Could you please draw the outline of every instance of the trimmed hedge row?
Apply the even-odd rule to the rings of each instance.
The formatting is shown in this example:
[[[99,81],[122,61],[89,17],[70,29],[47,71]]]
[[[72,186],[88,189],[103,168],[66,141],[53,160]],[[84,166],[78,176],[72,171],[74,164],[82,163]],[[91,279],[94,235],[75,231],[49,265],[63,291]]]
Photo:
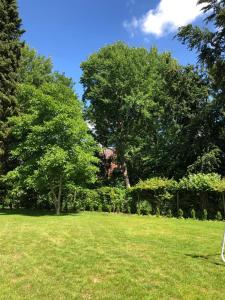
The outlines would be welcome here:
[[[74,187],[70,192],[65,203],[64,209],[69,211],[88,210],[111,212],[136,213],[146,215],[150,214],[161,215],[172,217],[200,219],[215,219],[220,220],[225,219],[225,203],[224,199],[225,187],[225,180],[221,178],[218,174],[203,174],[199,173],[183,178],[179,182],[163,178],[152,178],[145,181],[141,181],[136,185],[128,190],[114,187],[104,187],[97,189],[85,189]]]

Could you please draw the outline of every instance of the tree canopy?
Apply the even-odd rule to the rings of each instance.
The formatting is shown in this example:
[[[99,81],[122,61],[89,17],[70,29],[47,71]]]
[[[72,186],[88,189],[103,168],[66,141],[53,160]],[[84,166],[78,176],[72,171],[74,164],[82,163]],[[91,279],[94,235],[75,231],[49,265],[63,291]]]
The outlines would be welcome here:
[[[16,93],[18,78],[18,70],[22,45],[20,38],[23,32],[21,29],[21,19],[19,18],[17,4],[16,0],[0,0],[0,176],[6,173],[11,168],[8,156],[10,149],[10,128],[8,124],[8,118],[18,113],[18,109]]]

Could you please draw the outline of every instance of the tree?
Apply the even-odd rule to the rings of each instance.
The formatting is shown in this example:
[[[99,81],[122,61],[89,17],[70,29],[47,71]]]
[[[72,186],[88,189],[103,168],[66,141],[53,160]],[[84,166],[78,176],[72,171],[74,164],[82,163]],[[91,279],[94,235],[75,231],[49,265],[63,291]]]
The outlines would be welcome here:
[[[208,107],[209,100],[208,81],[205,73],[191,66],[182,67],[167,53],[159,54],[156,48],[152,48],[149,52],[145,49],[131,48],[121,43],[105,47],[90,57],[87,62],[82,64],[83,74],[81,81],[85,87],[84,100],[87,105],[87,116],[94,123],[96,139],[106,147],[115,147],[118,161],[123,168],[126,185],[129,186],[129,182],[134,183],[153,176],[163,176],[179,178],[186,174],[189,167],[193,165],[207,148],[214,149],[207,140],[206,127],[199,115]],[[212,150],[211,154],[219,154]],[[210,167],[214,161],[212,159]],[[205,167],[209,163],[204,163]],[[212,166],[213,171],[215,166]]]
[[[16,92],[18,77],[18,72],[20,57],[20,52],[23,44],[20,41],[20,37],[23,32],[21,29],[21,21],[18,14],[17,4],[15,0],[0,0],[0,175],[5,174],[10,167],[8,157],[10,138],[10,128],[8,122],[8,118],[18,113],[18,107],[16,97]]]
[[[161,127],[160,131],[164,133],[160,135],[159,143],[161,147],[160,156],[158,160],[158,166],[163,166],[163,172],[164,176],[179,178],[185,175],[189,166],[193,164],[199,156],[209,144],[206,137],[205,128],[202,123],[201,114],[203,110],[205,110],[209,102],[209,93],[204,73],[192,66],[187,66],[185,67],[179,66],[175,69],[166,68],[168,69],[165,73],[165,89],[168,95],[163,105],[164,109],[161,119]]]
[[[21,55],[19,71],[19,81],[20,83],[24,83],[32,85],[38,88],[39,87],[43,84],[52,81],[53,73],[53,65],[51,59],[43,56],[39,55],[35,49],[31,49],[28,45],[25,45],[21,51]]]
[[[205,23],[213,25],[208,28],[204,28],[202,29],[197,26],[189,25],[180,28],[177,37],[182,43],[187,45],[190,50],[197,49],[199,61],[206,69],[208,73],[208,77],[210,92],[210,102],[206,110],[202,112],[202,119],[211,126],[207,126],[208,132],[208,141],[211,141],[212,147],[205,151],[203,161],[207,158],[212,161],[213,161],[218,165],[216,171],[224,175],[225,171],[224,165],[225,165],[224,155],[225,151],[225,132],[224,134],[225,119],[224,115],[225,109],[225,41],[224,37],[225,35],[225,0],[199,0],[198,4],[203,6],[202,10],[206,14]],[[197,163],[203,159],[199,157]]]
[[[224,74],[225,68],[225,62],[224,58],[225,52],[225,42],[224,38],[225,34],[225,0],[199,0],[198,4],[203,6],[202,10],[207,15],[205,19],[205,23],[212,23],[213,27],[216,30],[211,30],[207,28],[202,29],[197,26],[194,26],[190,24],[186,26],[180,28],[177,36],[179,40],[183,43],[188,45],[190,50],[196,49],[198,53],[199,61],[205,64],[211,75],[212,76],[214,89],[217,88],[217,92],[221,94],[225,92],[225,77],[220,74]]]
[[[68,184],[83,185],[93,183],[96,179],[96,173],[98,169],[96,165],[98,161],[94,155],[97,148],[93,139],[88,132],[88,128],[83,118],[82,113],[81,106],[72,89],[63,83],[61,78],[58,82],[46,83],[37,88],[32,85],[24,84],[20,84],[18,97],[19,103],[23,109],[23,113],[19,115],[10,118],[10,123],[13,129],[13,133],[18,142],[11,153],[12,157],[19,160],[20,164],[14,170],[9,172],[5,177],[5,181],[8,185],[10,196],[20,194],[24,195],[29,194],[31,190],[36,192],[37,197],[49,194],[55,206],[56,213],[60,214],[63,196],[66,192],[66,188]]]
[[[83,98],[86,105],[88,119],[94,124],[96,140],[106,147],[114,147],[116,151],[118,163],[122,170],[126,186],[130,187],[130,180],[127,165],[136,149],[141,147],[141,136],[148,134],[151,135],[151,131],[152,117],[158,114],[159,107],[158,92],[161,88],[162,82],[161,74],[158,70],[160,66],[160,56],[154,47],[149,53],[146,49],[140,48],[131,48],[120,42],[103,48],[97,53],[91,55],[89,59],[81,65],[83,72],[81,80],[85,90]]]

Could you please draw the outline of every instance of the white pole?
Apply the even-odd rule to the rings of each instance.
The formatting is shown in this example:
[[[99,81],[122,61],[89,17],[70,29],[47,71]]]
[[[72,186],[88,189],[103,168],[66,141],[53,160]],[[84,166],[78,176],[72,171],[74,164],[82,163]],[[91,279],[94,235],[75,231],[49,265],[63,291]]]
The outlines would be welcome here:
[[[225,230],[224,232],[224,236],[222,246],[221,257],[224,263],[225,263]]]

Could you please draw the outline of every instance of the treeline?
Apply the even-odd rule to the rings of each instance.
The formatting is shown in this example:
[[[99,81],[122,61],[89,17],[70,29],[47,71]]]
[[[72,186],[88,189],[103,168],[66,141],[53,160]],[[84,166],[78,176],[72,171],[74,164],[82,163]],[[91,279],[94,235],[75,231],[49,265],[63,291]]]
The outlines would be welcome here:
[[[52,61],[41,56],[20,42],[21,24],[17,11],[16,1],[0,0],[1,25],[0,30],[0,75],[3,80],[0,89],[0,153],[1,157],[0,172],[0,195],[2,206],[40,208],[55,208],[57,213],[69,209],[71,201],[76,205],[88,209],[88,191],[93,194],[102,189],[120,191],[126,194],[122,205],[119,210],[127,203],[127,211],[138,212],[138,205],[146,206],[150,210],[176,215],[179,211],[187,215],[190,209],[200,215],[205,208],[212,219],[218,211],[224,212],[215,187],[207,191],[209,199],[216,197],[212,208],[206,205],[200,206],[197,193],[203,193],[192,188],[181,190],[180,183],[194,174],[198,177],[207,176],[213,181],[215,176],[221,179],[225,174],[225,116],[224,112],[225,94],[224,72],[225,68],[224,53],[225,17],[225,1],[201,0],[200,3],[205,3],[206,22],[214,23],[214,32],[189,25],[180,29],[177,38],[199,53],[199,64],[195,66],[182,66],[168,53],[159,53],[156,48],[147,49],[130,47],[121,42],[104,47],[89,57],[81,66],[83,73],[81,79],[84,88],[83,103],[76,97],[72,80],[64,75],[53,71]],[[176,182],[176,193],[166,190],[162,202],[169,206],[164,208],[151,202],[152,195],[148,196],[146,202],[137,199],[150,191],[137,192],[142,184],[156,180],[148,178],[170,178],[167,182]],[[102,148],[112,148],[115,154],[114,163],[117,167],[109,178],[105,177],[101,167],[102,163],[99,154]],[[83,202],[83,207],[77,199],[78,193]],[[97,207],[104,207],[104,203],[99,200]],[[123,198],[118,193],[118,201]],[[194,192],[194,197],[189,196]]]
[[[218,174],[205,174],[200,173],[196,174],[192,174],[177,181],[163,178],[152,178],[141,182],[128,189],[110,186],[104,186],[93,189],[84,188],[72,185],[68,187],[67,193],[64,196],[64,200],[62,208],[63,212],[97,211],[146,215],[151,215],[172,217],[200,219],[202,220],[213,219],[221,220],[225,219],[225,180],[221,178]],[[54,204],[50,198],[38,203],[27,202],[28,208],[49,209],[54,209]]]

